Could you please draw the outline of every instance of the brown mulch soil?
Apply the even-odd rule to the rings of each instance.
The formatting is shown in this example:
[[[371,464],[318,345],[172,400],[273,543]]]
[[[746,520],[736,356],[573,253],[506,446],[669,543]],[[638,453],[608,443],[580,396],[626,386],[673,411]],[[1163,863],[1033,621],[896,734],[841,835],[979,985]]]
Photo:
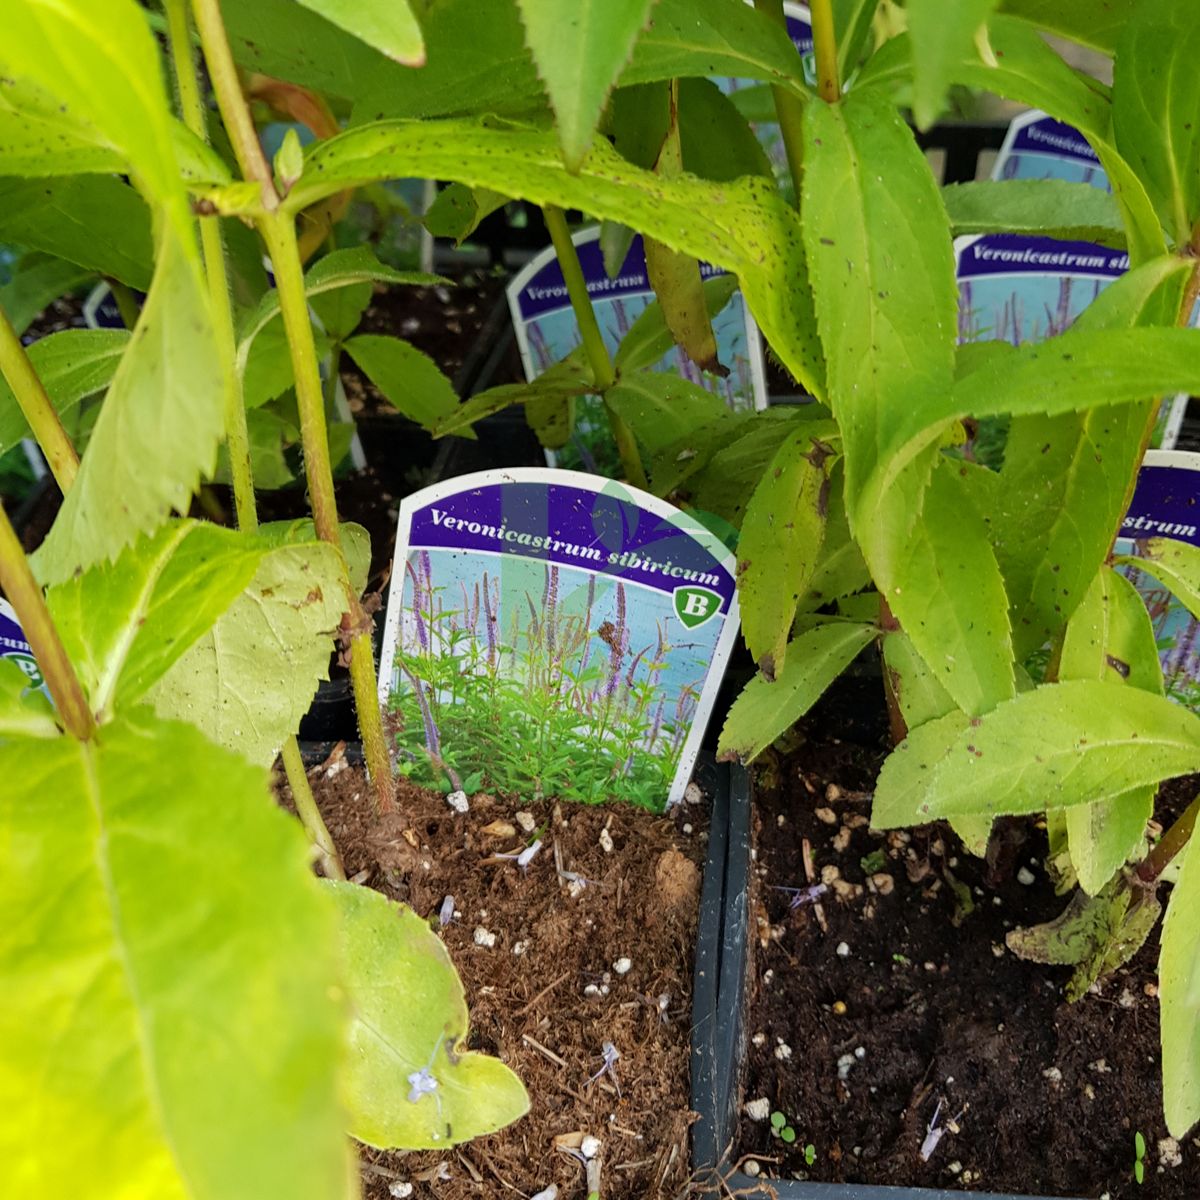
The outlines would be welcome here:
[[[389,1184],[413,1182],[413,1196],[447,1200],[537,1193],[554,1183],[562,1200],[586,1195],[582,1166],[554,1148],[554,1137],[579,1131],[602,1139],[604,1200],[645,1200],[677,1194],[689,1175],[689,1080],[692,964],[699,890],[707,839],[708,804],[682,805],[669,817],[625,806],[592,807],[474,796],[468,815],[454,814],[442,796],[400,783],[395,815],[373,818],[363,774],[356,767],[311,770],[316,796],[351,877],[365,871],[366,884],[434,919],[450,894],[459,916],[441,932],[465,987],[471,1011],[470,1047],[498,1055],[523,1079],[532,1102],[530,1114],[508,1129],[448,1152],[392,1153],[361,1151],[365,1200],[389,1200]],[[523,849],[529,840],[514,816],[519,809],[533,814],[545,843],[524,874],[510,861],[489,861],[495,854]],[[615,1044],[620,1096],[608,1078],[587,1082],[601,1066],[604,1041]],[[555,871],[555,841],[564,868],[591,880],[576,896]],[[477,928],[496,934],[494,947],[476,945]],[[509,823],[517,832],[484,832],[494,822]],[[613,969],[621,957],[632,961],[626,975]],[[603,829],[612,840],[611,853],[600,844]]]
[[[1046,877],[1044,835],[1034,824],[1009,822],[991,865],[968,855],[943,825],[885,835],[869,829],[870,790],[886,749],[880,737],[859,745],[827,736],[819,718],[807,724],[807,742],[786,758],[777,758],[757,776],[754,947],[744,1100],[765,1097],[797,1133],[790,1148],[742,1111],[737,1153],[758,1156],[765,1173],[823,1180],[1115,1200],[1193,1200],[1200,1195],[1200,1138],[1181,1140],[1182,1165],[1169,1165],[1174,1151],[1162,1117],[1159,1072],[1156,934],[1128,965],[1075,1005],[1064,999],[1069,970],[1021,962],[1004,945],[1012,928],[1052,918],[1065,906]],[[809,841],[815,877],[830,882],[820,918],[812,906],[789,909],[789,896],[773,888],[807,886],[801,845]],[[939,1099],[944,1120],[963,1114],[924,1163],[919,1152]],[[1134,1182],[1134,1134],[1140,1130],[1147,1144],[1144,1185]],[[1194,794],[1194,786],[1159,798],[1178,807]],[[816,1154],[811,1167],[804,1159],[808,1144]]]

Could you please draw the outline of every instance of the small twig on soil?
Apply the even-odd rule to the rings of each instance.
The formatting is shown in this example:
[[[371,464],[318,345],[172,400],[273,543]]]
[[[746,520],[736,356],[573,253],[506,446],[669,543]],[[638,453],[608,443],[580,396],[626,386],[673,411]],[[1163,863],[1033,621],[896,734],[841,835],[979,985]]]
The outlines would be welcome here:
[[[457,1156],[469,1173],[476,1184],[483,1184],[483,1177],[472,1161],[460,1150],[456,1152]]]
[[[570,972],[565,972],[542,989],[526,1004],[514,1014],[517,1018],[525,1015],[532,1010],[535,1005],[551,991],[560,984],[569,978]]]
[[[496,1179],[506,1188],[514,1191],[519,1190],[515,1186],[500,1175],[489,1155],[481,1151],[480,1156],[487,1168]]]
[[[522,1034],[522,1040],[542,1054],[551,1061],[563,1068],[567,1068],[568,1064],[565,1060],[528,1034]]]
[[[627,1171],[638,1170],[652,1164],[656,1160],[652,1157],[647,1158],[627,1163],[616,1164],[613,1169],[617,1171]]]

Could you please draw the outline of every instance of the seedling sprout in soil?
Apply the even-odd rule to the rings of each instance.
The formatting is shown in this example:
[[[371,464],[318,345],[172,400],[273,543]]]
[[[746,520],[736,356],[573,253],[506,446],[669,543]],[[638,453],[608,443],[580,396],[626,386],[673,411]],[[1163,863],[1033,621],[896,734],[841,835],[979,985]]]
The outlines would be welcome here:
[[[1134,1135],[1135,1157],[1133,1171],[1136,1182],[1140,1185],[1144,1183],[1146,1146],[1144,1135],[1138,1130]]]

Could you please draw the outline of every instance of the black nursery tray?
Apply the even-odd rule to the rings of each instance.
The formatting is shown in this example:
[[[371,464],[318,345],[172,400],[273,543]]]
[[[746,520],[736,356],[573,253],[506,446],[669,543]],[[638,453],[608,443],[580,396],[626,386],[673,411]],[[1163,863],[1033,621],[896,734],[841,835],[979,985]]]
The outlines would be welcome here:
[[[848,1183],[836,1183],[747,1176],[730,1158],[736,1129],[746,1049],[746,995],[751,963],[750,912],[751,875],[750,780],[747,771],[735,766],[729,773],[728,789],[721,789],[714,800],[708,858],[704,876],[696,951],[693,1001],[692,1108],[699,1115],[693,1127],[693,1169],[699,1187],[749,1200],[965,1200],[1048,1200],[1030,1196]],[[719,905],[720,918],[713,920],[713,910]]]

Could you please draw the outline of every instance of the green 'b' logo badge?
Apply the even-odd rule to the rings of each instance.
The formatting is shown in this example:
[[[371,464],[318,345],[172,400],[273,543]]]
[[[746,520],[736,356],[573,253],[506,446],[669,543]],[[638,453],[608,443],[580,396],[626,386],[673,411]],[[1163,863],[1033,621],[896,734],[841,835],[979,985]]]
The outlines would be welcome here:
[[[692,629],[702,625],[719,611],[722,600],[718,594],[706,588],[688,586],[677,588],[673,593],[675,613],[686,628]]]

